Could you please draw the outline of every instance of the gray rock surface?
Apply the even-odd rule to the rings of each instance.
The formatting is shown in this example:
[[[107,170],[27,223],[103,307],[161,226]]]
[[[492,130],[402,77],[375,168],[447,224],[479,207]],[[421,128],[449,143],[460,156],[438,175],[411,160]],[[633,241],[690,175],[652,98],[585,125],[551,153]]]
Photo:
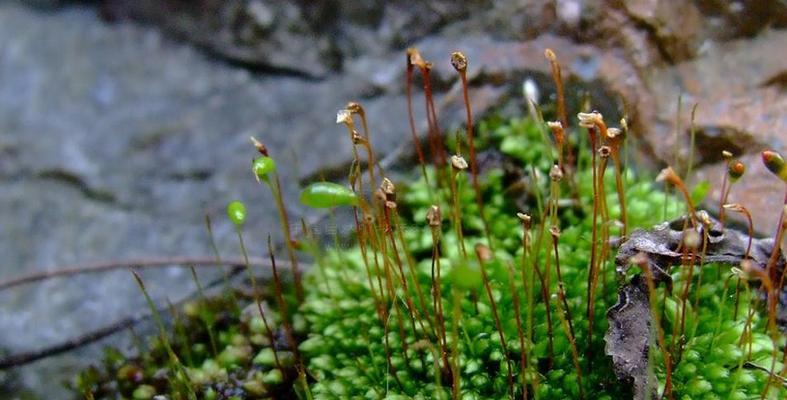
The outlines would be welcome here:
[[[283,180],[288,181],[325,163],[339,163],[349,152],[344,131],[334,126],[335,110],[354,94],[349,78],[346,87],[342,81],[311,82],[292,77],[256,78],[244,70],[209,61],[203,53],[163,38],[158,32],[128,23],[109,26],[99,21],[91,9],[71,8],[47,15],[3,2],[0,6],[0,230],[0,279],[92,260],[134,258],[154,255],[211,254],[203,222],[204,212],[213,215],[216,235],[225,254],[237,254],[237,246],[223,210],[228,201],[238,197],[247,201],[250,211],[247,239],[251,253],[263,255],[265,234],[277,235],[278,227],[270,196],[264,188],[255,184],[247,167],[254,154],[247,137],[255,134],[279,156]],[[0,293],[0,346],[17,352],[55,343],[107,324],[144,307],[144,300],[127,271],[53,281]],[[21,376],[25,385],[39,389],[45,398],[57,391],[58,384],[86,362],[75,353],[33,365]],[[143,274],[154,297],[176,301],[194,288],[189,272],[183,268]],[[294,202],[298,187],[289,186],[286,195],[294,213],[301,211]],[[300,154],[297,168],[293,153]]]
[[[351,151],[345,129],[335,124],[335,112],[349,100],[361,98],[370,120],[374,145],[383,154],[400,146],[409,135],[401,87],[396,87],[404,69],[380,67],[371,80],[346,73],[315,81],[298,75],[257,74],[213,60],[190,45],[176,43],[156,31],[127,21],[107,26],[91,8],[73,7],[45,11],[31,10],[14,3],[0,3],[0,200],[0,280],[97,260],[174,255],[211,255],[203,220],[205,212],[213,216],[215,233],[224,254],[238,255],[234,231],[224,216],[224,206],[235,197],[247,201],[250,222],[245,235],[252,255],[263,255],[266,234],[278,237],[278,222],[269,193],[253,181],[248,164],[255,154],[248,138],[251,134],[264,141],[278,162],[283,182],[297,182],[299,176],[316,176],[321,169],[343,172]],[[119,272],[53,280],[0,292],[0,347],[16,353],[61,342],[145,309],[144,300],[128,272]],[[43,398],[64,398],[60,382],[100,356],[100,345],[34,363],[17,371],[18,383],[33,389]],[[180,300],[195,288],[187,269],[173,268],[142,273],[150,292],[159,302]],[[296,201],[299,186],[290,183],[284,192],[293,215],[305,213]],[[447,64],[448,42],[434,48]],[[202,271],[203,281],[218,274]]]

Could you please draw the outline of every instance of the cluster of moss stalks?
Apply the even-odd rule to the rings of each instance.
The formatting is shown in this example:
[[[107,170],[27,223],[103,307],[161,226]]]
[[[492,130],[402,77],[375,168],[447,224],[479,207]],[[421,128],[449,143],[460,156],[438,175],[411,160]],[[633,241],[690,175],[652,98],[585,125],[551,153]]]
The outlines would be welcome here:
[[[646,173],[637,175],[625,163],[625,120],[620,128],[607,128],[600,113],[579,113],[578,129],[568,129],[559,70],[553,54],[548,52],[559,92],[555,123],[545,123],[536,111],[531,117],[506,120],[493,117],[474,126],[466,95],[469,132],[446,142],[440,139],[428,78],[431,66],[414,50],[408,51],[408,105],[414,70],[422,72],[429,128],[427,149],[415,142],[420,168],[409,173],[409,183],[391,181],[375,159],[362,106],[352,102],[336,119],[348,128],[354,152],[349,187],[319,182],[305,189],[300,200],[311,207],[348,208],[354,218],[354,246],[322,248],[304,223],[300,239],[289,241],[287,249],[314,261],[302,280],[295,267],[294,285],[282,286],[279,277],[263,291],[251,277],[252,291],[228,291],[220,297],[191,302],[173,320],[171,332],[163,331],[131,358],[109,350],[103,367],[84,370],[71,386],[83,397],[151,399],[160,394],[176,398],[400,398],[447,399],[528,398],[551,399],[580,398],[618,399],[632,397],[631,384],[617,380],[611,358],[605,354],[606,310],[618,301],[617,288],[629,278],[615,273],[613,244],[635,228],[646,228],[684,214],[704,198],[703,187],[689,193],[676,175],[666,180],[681,190],[665,194]],[[785,339],[769,321],[758,285],[747,285],[754,273],[727,265],[674,266],[669,270],[675,290],[652,288],[654,327],[650,341],[649,373],[659,381],[658,394],[666,398],[709,399],[787,398],[781,349]],[[257,179],[269,185],[286,218],[274,162],[263,145],[255,143],[262,156],[252,164]],[[242,203],[233,203],[229,210],[245,254],[240,228],[246,216]],[[466,89],[466,59],[457,52],[451,57]],[[363,135],[355,129],[354,116],[362,119]],[[733,172],[725,186],[741,176]]]

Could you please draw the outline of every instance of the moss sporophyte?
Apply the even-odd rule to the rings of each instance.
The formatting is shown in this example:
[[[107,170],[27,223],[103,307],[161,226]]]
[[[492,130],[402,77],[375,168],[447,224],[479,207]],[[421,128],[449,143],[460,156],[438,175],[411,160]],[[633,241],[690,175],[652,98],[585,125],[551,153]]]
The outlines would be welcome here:
[[[251,398],[618,399],[622,398],[713,399],[787,398],[787,347],[780,318],[785,260],[772,239],[757,239],[745,204],[728,203],[729,187],[744,177],[745,166],[728,154],[721,196],[712,201],[729,214],[716,219],[701,209],[704,187],[689,188],[677,168],[666,167],[657,177],[681,196],[667,195],[647,172],[636,173],[624,162],[628,124],[622,119],[619,127],[608,126],[603,114],[585,108],[569,119],[558,56],[551,50],[546,53],[557,91],[557,106],[529,104],[535,118],[503,119],[494,115],[474,124],[466,72],[470,61],[460,52],[453,53],[450,60],[462,83],[467,133],[445,142],[438,123],[430,79],[432,65],[415,48],[407,51],[405,77],[410,135],[419,165],[415,171],[386,171],[377,160],[365,110],[353,101],[337,112],[337,123],[347,129],[352,156],[347,184],[322,181],[306,185],[299,198],[306,207],[326,209],[347,208],[352,215],[352,246],[323,246],[310,225],[301,220],[299,234],[292,233],[274,153],[254,138],[253,178],[268,187],[282,220],[283,249],[268,245],[272,278],[261,283],[249,265],[242,233],[247,210],[240,201],[226,207],[248,270],[247,284],[231,290],[231,296],[202,297],[187,305],[169,335],[163,329],[137,356],[126,357],[113,352],[102,367],[81,372],[73,387],[87,398],[151,398],[162,393],[175,398]],[[425,150],[420,146],[413,115],[414,72],[421,74],[427,125]],[[761,158],[777,180],[787,181],[787,168],[778,152],[765,151]],[[747,233],[724,225],[732,214],[745,216]],[[277,267],[290,264],[292,286]],[[784,209],[782,213],[775,240],[785,233]],[[298,262],[313,263],[301,279]],[[289,262],[275,259],[286,250]]]

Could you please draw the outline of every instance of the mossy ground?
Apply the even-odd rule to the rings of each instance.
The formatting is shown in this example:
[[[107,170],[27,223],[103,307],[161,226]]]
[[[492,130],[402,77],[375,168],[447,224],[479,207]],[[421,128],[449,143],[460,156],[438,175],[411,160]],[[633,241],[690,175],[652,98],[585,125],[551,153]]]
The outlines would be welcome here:
[[[439,172],[429,167],[431,189],[415,170],[412,182],[397,182],[397,210],[404,241],[395,253],[365,255],[359,246],[315,251],[316,266],[309,271],[304,282],[306,297],[293,317],[310,389],[299,388],[291,351],[279,351],[288,364],[280,369],[273,361],[273,351],[259,317],[241,313],[224,300],[204,301],[186,312],[185,329],[176,324],[172,334],[175,350],[188,372],[188,380],[199,398],[286,398],[294,396],[320,398],[452,398],[450,368],[442,364],[440,345],[433,328],[438,315],[432,297],[432,235],[426,220],[429,207],[438,204],[443,213],[439,259],[443,278],[440,282],[449,364],[458,366],[461,398],[507,398],[509,394],[508,371],[510,359],[514,395],[521,398],[524,380],[530,397],[546,399],[580,398],[580,386],[565,317],[571,315],[584,398],[614,399],[631,397],[630,385],[616,380],[611,359],[605,355],[606,310],[617,301],[617,288],[623,278],[615,275],[611,248],[602,267],[595,303],[593,338],[589,338],[586,312],[593,212],[592,170],[587,149],[574,142],[578,156],[576,174],[560,183],[561,198],[572,199],[560,205],[556,225],[560,230],[558,253],[568,314],[561,313],[549,221],[542,222],[550,195],[549,171],[556,153],[541,126],[530,119],[492,119],[479,124],[477,146],[498,152],[523,171],[524,182],[511,182],[501,165],[485,168],[480,178],[485,215],[492,243],[488,243],[468,172],[457,173],[458,197],[467,257],[462,254],[452,222],[451,192],[447,185],[437,186]],[[695,268],[690,287],[682,356],[673,369],[672,382],[676,399],[759,398],[769,375],[761,369],[743,367],[745,362],[770,369],[773,343],[766,333],[754,289],[741,291],[737,314],[733,309],[736,279],[730,277],[730,266],[707,265]],[[91,393],[96,398],[152,398],[153,393],[180,396],[172,384],[175,380],[159,340],[154,340],[145,356],[131,359],[110,351],[103,368],[84,371],[75,384],[80,394]],[[629,167],[623,175],[629,228],[646,228],[686,212],[682,201],[659,190],[648,175],[638,176]],[[661,287],[657,293],[666,343],[671,343],[680,290],[667,295]],[[393,277],[394,298],[380,296],[378,282],[384,282],[383,263],[393,268],[401,262],[408,285],[408,291]],[[515,213],[528,210],[534,220],[527,263],[523,266],[522,222]],[[607,173],[605,186],[610,222],[619,218],[620,212],[613,173]],[[492,308],[479,272],[484,267],[509,352],[503,350]],[[663,387],[666,372],[659,348],[651,348],[653,372]],[[751,342],[739,343],[750,307],[756,307],[752,322],[755,334]],[[493,249],[492,258],[480,265],[472,250],[477,243]],[[541,286],[532,267],[534,262],[548,278],[548,303],[541,298]],[[686,281],[685,267],[673,269],[674,288],[682,288]],[[771,383],[770,398],[787,398],[787,392],[780,383]],[[409,322],[413,304],[424,322]],[[215,350],[206,329],[206,321],[213,326]],[[608,223],[612,237],[619,233],[620,224]],[[529,365],[523,372],[520,361],[523,350]],[[422,304],[415,288],[417,280],[426,303]],[[520,328],[526,336],[524,349],[519,343]],[[387,233],[380,229],[377,239],[385,242]],[[413,262],[415,280],[409,272],[409,259]],[[514,298],[519,301],[519,328]],[[547,311],[551,312],[551,328],[547,322]],[[782,370],[779,357],[774,370]],[[381,322],[380,308],[388,318]],[[269,314],[278,319],[275,309]]]

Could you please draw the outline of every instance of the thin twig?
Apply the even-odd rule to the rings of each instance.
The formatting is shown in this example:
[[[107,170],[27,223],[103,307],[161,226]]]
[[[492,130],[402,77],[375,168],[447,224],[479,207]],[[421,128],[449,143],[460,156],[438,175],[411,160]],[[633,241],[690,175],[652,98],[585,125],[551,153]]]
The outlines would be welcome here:
[[[62,267],[54,270],[38,272],[16,278],[0,283],[0,291],[13,287],[58,277],[64,277],[82,274],[107,272],[115,270],[133,268],[137,269],[171,267],[207,267],[219,265],[244,267],[246,262],[241,258],[233,258],[218,260],[212,256],[164,256],[158,257],[118,260],[112,260]],[[249,260],[250,266],[257,266],[270,267],[270,261],[252,256]]]

